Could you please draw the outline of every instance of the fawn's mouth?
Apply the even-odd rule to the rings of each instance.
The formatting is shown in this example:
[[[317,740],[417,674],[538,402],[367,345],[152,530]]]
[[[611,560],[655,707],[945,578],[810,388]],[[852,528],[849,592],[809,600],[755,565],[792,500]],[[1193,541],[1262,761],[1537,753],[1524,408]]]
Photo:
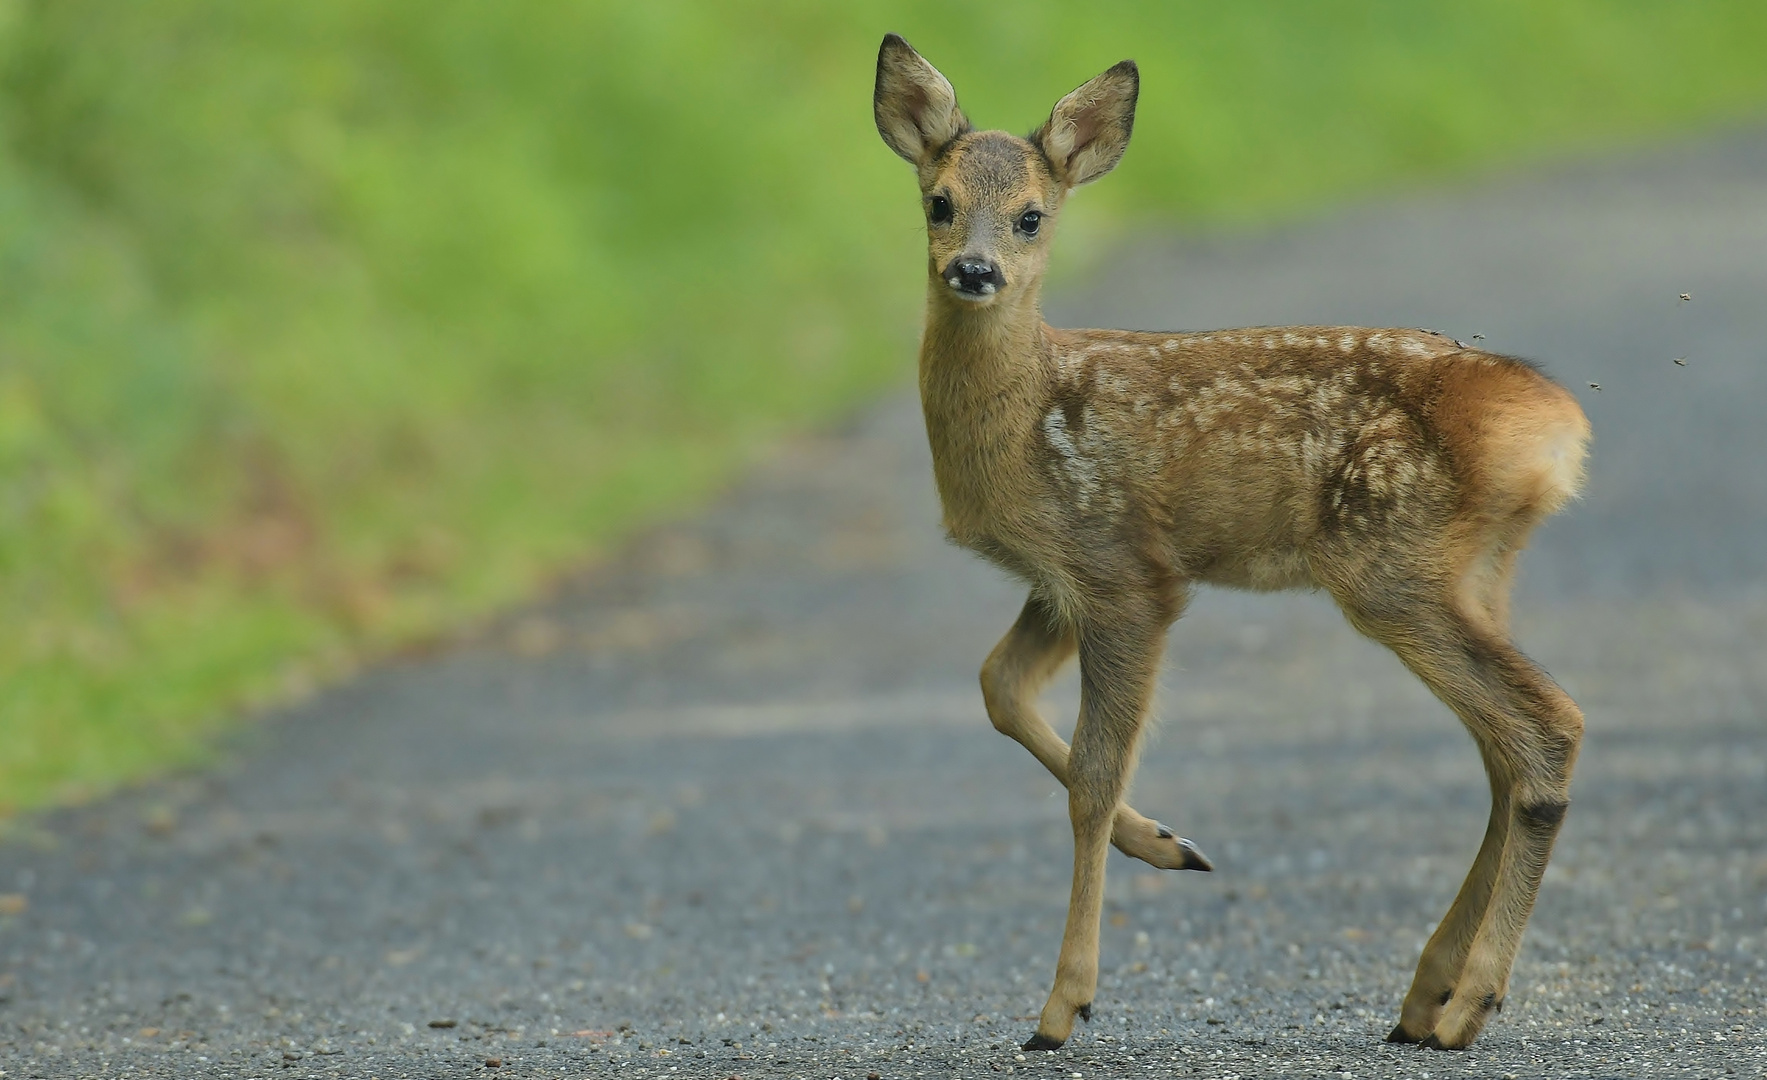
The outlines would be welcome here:
[[[957,298],[966,302],[980,304],[991,300],[998,295],[998,287],[992,282],[971,283],[955,278],[947,278],[946,283]]]
[[[941,275],[944,281],[958,297],[973,302],[983,302],[995,296],[1006,284],[1003,272],[993,260],[984,256],[966,255],[953,259],[944,269]]]

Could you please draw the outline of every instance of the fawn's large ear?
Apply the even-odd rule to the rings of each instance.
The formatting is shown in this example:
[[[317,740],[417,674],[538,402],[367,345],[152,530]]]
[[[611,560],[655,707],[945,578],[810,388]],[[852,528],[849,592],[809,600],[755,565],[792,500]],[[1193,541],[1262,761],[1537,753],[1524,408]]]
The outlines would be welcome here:
[[[885,143],[898,155],[917,165],[926,163],[945,145],[971,128],[960,108],[950,82],[897,34],[885,35],[878,56],[874,101],[875,123]]]
[[[1131,134],[1139,87],[1138,69],[1134,61],[1124,60],[1060,99],[1046,124],[1031,136],[1031,141],[1040,146],[1064,185],[1070,189],[1097,179],[1114,167],[1125,151]]]

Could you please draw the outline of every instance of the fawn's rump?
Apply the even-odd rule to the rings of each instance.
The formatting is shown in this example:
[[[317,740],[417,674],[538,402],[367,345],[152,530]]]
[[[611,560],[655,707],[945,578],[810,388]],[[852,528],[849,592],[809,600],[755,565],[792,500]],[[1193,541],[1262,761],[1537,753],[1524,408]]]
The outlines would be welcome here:
[[[1517,527],[1524,531],[1575,498],[1582,485],[1589,424],[1573,396],[1561,386],[1522,363],[1492,357],[1492,362],[1452,365],[1443,375],[1442,393],[1437,403],[1437,421],[1456,458],[1465,463],[1468,485],[1466,505],[1483,523],[1505,532]]]
[[[1437,416],[1441,431],[1465,469],[1458,551],[1449,557],[1456,566],[1458,608],[1480,619],[1506,624],[1509,585],[1516,556],[1535,526],[1578,494],[1584,478],[1584,462],[1590,429],[1582,410],[1568,391],[1523,363],[1504,361],[1454,366],[1445,374]]]
[[[1344,484],[1326,491],[1327,500],[1343,497],[1346,509],[1308,548],[1307,567],[1311,580],[1351,606],[1404,608],[1430,593],[1432,581],[1448,588],[1453,606],[1488,620],[1504,621],[1515,558],[1535,526],[1579,493],[1589,425],[1571,393],[1520,360],[1468,351],[1435,359],[1417,373],[1434,384],[1427,413],[1417,418],[1420,429],[1396,444],[1422,450],[1418,437],[1438,448],[1431,456],[1439,468],[1408,471],[1425,478],[1404,486],[1387,485],[1387,513],[1358,513],[1357,496],[1382,476],[1397,475],[1396,452],[1382,459],[1378,446],[1353,460],[1362,490]],[[1259,586],[1241,576],[1221,583]]]

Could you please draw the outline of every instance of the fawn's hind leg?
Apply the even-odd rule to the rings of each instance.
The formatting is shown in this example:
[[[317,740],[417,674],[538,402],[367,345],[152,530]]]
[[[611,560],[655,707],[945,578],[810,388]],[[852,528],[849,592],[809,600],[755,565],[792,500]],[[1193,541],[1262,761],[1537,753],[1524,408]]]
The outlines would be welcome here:
[[[1068,784],[1070,749],[1039,712],[1035,702],[1040,690],[1077,650],[1074,633],[1061,625],[1045,601],[1032,594],[1016,622],[992,652],[981,671],[981,684],[988,715],[995,728],[1026,747],[1065,788]],[[1118,805],[1111,830],[1111,843],[1127,855],[1162,869],[1212,870],[1209,860],[1189,841],[1125,804]]]
[[[1491,779],[1492,803],[1486,833],[1474,861],[1453,902],[1422,951],[1411,986],[1403,1002],[1400,1019],[1387,1037],[1388,1042],[1417,1043],[1431,1036],[1462,975],[1472,944],[1489,908],[1509,830],[1510,798],[1507,783],[1501,781],[1489,758],[1485,766]]]
[[[1568,801],[1568,789],[1582,730],[1582,715],[1572,700],[1542,671],[1518,651],[1492,617],[1495,609],[1473,597],[1407,598],[1402,587],[1373,603],[1339,595],[1347,614],[1358,628],[1387,645],[1459,716],[1478,742],[1493,790],[1492,812],[1484,843],[1453,906],[1426,947],[1398,1026],[1389,1038],[1454,1050],[1469,1045],[1504,999],[1510,971]]]
[[[1510,783],[1500,761],[1494,761],[1481,744],[1481,753],[1490,783],[1492,801],[1485,834],[1477,854],[1451,906],[1423,949],[1412,984],[1403,1003],[1400,1020],[1386,1038],[1391,1042],[1420,1042],[1430,1036],[1459,981],[1473,942],[1488,909],[1509,832],[1510,814]],[[1510,546],[1484,560],[1463,578],[1465,609],[1491,633],[1507,639],[1509,631],[1509,600],[1518,549]]]

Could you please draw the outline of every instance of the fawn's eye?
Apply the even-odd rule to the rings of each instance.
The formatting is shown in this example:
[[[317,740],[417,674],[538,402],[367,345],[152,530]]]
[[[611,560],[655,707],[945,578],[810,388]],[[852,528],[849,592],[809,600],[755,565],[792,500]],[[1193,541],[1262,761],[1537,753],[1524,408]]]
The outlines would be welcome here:
[[[1033,210],[1024,212],[1017,221],[1016,228],[1027,237],[1034,237],[1037,233],[1040,226],[1042,214]]]
[[[948,223],[953,218],[953,208],[949,199],[941,195],[935,195],[928,200],[928,217],[930,222],[936,225]]]

